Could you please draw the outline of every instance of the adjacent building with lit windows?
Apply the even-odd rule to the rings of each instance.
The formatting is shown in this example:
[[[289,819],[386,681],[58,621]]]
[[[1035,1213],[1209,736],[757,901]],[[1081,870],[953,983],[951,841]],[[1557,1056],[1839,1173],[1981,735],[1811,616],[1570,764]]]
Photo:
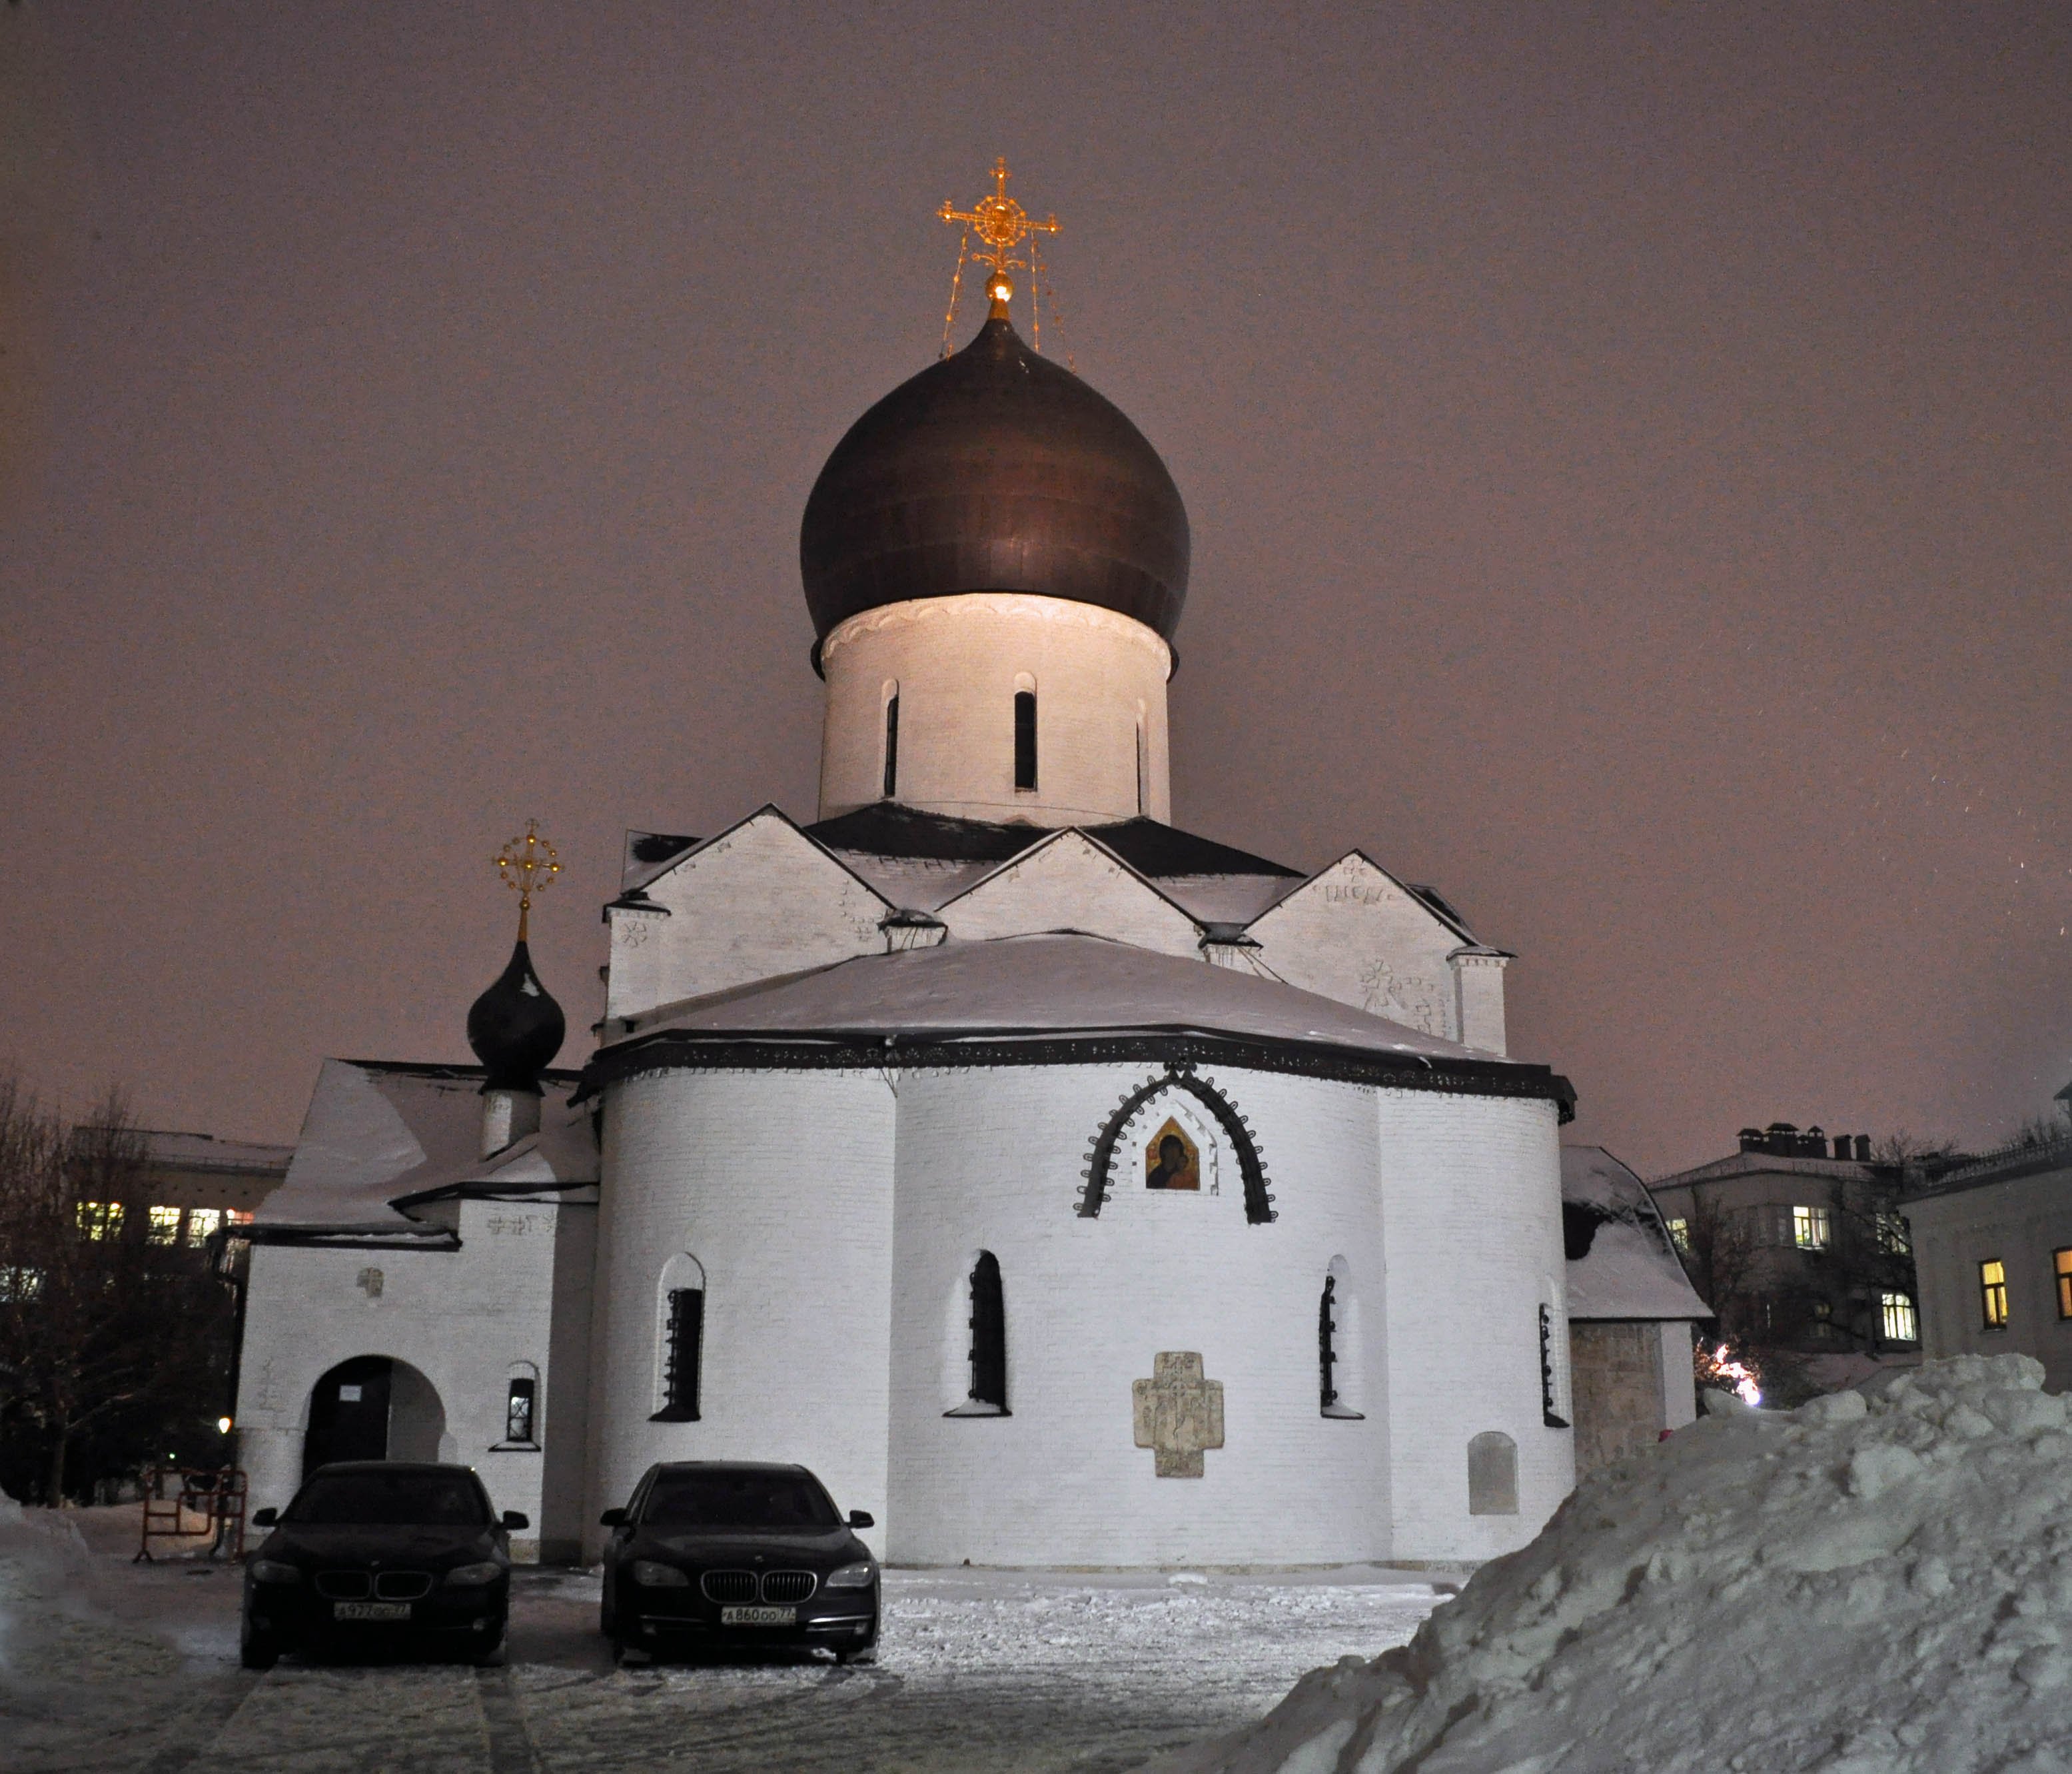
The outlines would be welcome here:
[[[1778,1122],[1741,1130],[1735,1154],[1655,1180],[1649,1187],[1699,1290],[1712,1303],[1724,1332],[1732,1339],[1808,1356],[1914,1354],[1919,1350],[1917,1286],[1907,1225],[1900,1210],[1901,1168],[1873,1160],[1868,1137]]]
[[[2044,1364],[2047,1391],[2072,1389],[2072,1125],[2055,1138],[2034,1139],[1961,1163],[1906,1199],[1903,1208],[1914,1230],[1926,1353],[1936,1358],[1964,1352],[2029,1354]],[[2072,1105],[2072,1085],[2059,1098]]]
[[[802,1461],[877,1522],[887,1556],[913,1563],[1144,1565],[1486,1559],[1527,1543],[1572,1487],[1574,1461],[1560,1150],[1568,1083],[1507,1051],[1504,950],[1482,941],[1450,901],[1354,849],[1314,871],[1243,852],[1172,825],[1167,703],[1190,558],[1187,517],[1165,463],[1121,411],[1017,335],[999,277],[983,330],[866,411],[832,451],[804,508],[800,555],[824,697],[817,817],[762,808],[712,837],[634,833],[606,925],[605,1009],[579,1075],[548,1073],[564,1031],[524,945],[468,1019],[479,1068],[327,1062],[286,1184],[258,1214],[239,1430],[255,1504],[284,1502],[311,1462],[342,1452],[466,1459],[539,1528],[528,1552],[574,1556],[654,1461],[705,1457]]]

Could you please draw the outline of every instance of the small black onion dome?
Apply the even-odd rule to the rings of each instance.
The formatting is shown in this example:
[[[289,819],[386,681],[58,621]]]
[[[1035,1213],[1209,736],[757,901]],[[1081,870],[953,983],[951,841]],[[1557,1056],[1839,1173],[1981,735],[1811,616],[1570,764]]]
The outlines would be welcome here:
[[[800,559],[805,595],[820,637],[858,612],[909,599],[1001,591],[1039,594],[1100,606],[1142,622],[1170,640],[1180,618],[1190,570],[1190,530],[1182,497],[1161,458],[1125,414],[1068,370],[1030,350],[1005,318],[992,319],[966,349],[923,370],[880,400],[856,422],[831,455],[810,495],[801,526]]]
[[[472,1004],[467,1021],[467,1041],[487,1072],[483,1091],[506,1090],[539,1093],[541,1075],[558,1052],[566,1035],[563,1010],[541,984],[531,963],[527,942],[520,938],[503,974]]]

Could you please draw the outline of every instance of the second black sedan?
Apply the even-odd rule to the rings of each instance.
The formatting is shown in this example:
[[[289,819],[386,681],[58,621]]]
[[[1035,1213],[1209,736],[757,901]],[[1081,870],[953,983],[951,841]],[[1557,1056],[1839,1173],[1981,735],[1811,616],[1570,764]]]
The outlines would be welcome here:
[[[843,1517],[818,1479],[804,1466],[679,1461],[652,1467],[639,1482],[626,1509],[606,1511],[601,1521],[614,1532],[605,1551],[601,1625],[617,1657],[675,1650],[827,1648],[845,1663],[870,1660],[879,1636],[879,1565],[853,1530],[875,1524],[861,1510]]]

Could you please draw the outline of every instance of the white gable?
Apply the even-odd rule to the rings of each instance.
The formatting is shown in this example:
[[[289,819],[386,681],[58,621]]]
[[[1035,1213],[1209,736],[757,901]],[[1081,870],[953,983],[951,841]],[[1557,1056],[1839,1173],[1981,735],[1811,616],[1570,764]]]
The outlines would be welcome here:
[[[885,949],[880,921],[893,908],[775,809],[766,809],[686,854],[648,883],[645,903],[610,907],[612,947],[607,993],[607,1019],[636,1015],[655,1006]]]
[[[1429,1034],[1461,1039],[1458,998],[1450,954],[1464,945],[1465,936],[1366,856],[1355,850],[1319,873],[1261,916],[1247,932],[1263,945],[1260,958],[1275,975],[1299,986]]]
[[[1096,842],[1076,829],[1067,829],[1001,866],[976,886],[938,908],[952,940],[984,940],[1064,929],[1084,932],[1158,953],[1199,959],[1200,930],[1194,920]]]

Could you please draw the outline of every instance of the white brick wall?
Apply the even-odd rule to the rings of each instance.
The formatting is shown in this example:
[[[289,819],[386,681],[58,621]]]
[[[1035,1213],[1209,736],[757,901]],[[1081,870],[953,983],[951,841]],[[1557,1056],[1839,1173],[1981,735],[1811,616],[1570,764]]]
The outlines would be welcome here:
[[[1269,1169],[1279,1220],[1249,1225],[1235,1157],[1191,1097],[1156,1098],[1134,1117],[1100,1217],[1079,1217],[1087,1146],[1123,1096],[1158,1068],[1102,1064],[871,1074],[662,1073],[615,1085],[609,1102],[592,1378],[596,1434],[588,1516],[621,1500],[650,1461],[699,1456],[798,1459],[820,1472],[842,1504],[878,1515],[881,1548],[902,1563],[1303,1563],[1375,1558],[1480,1558],[1523,1543],[1571,1485],[1568,1437],[1540,1424],[1536,1314],[1543,1277],[1560,1275],[1557,1155],[1552,1105],[1387,1091],[1264,1072],[1207,1072],[1248,1118]],[[1132,1434],[1131,1388],[1161,1351],[1196,1351],[1224,1389],[1227,1447],[1207,1453],[1203,1479],[1160,1479]],[[704,1265],[708,1289],[701,1422],[653,1424],[660,1269],[680,1250]],[[1009,1417],[945,1418],[967,1392],[967,1276],[980,1249],[1000,1259],[1008,1320]],[[1466,1443],[1488,1427],[1511,1433],[1520,1447],[1520,1516],[1466,1515]],[[1142,1144],[1175,1108],[1203,1151],[1215,1193],[1162,1193],[1142,1187]],[[1341,1390],[1364,1421],[1326,1419],[1319,1413],[1316,1309],[1332,1261],[1340,1261]]]
[[[842,1508],[886,1512],[886,1443],[891,1278],[893,1094],[875,1072],[698,1073],[679,1071],[634,1078],[611,1087],[606,1102],[604,1174],[592,1337],[593,1447],[587,1513],[592,1546],[598,1512],[623,1503],[648,1464],[667,1459],[732,1458],[803,1462],[818,1472]],[[696,1257],[706,1277],[701,1422],[654,1424],[660,1327],[658,1294],[664,1265],[678,1252]]]
[[[1250,926],[1248,933],[1262,945],[1261,957],[1275,974],[1297,986],[1432,1034],[1503,1050],[1502,969],[1490,967],[1471,1002],[1476,1026],[1464,1037],[1460,1019],[1461,992],[1449,957],[1462,946],[1461,937],[1384,872],[1358,853],[1352,853],[1297,888]]]
[[[1543,1424],[1538,1317],[1543,1286],[1551,1281],[1558,1296],[1566,1278],[1560,1223],[1557,1110],[1552,1102],[1388,1090],[1375,1093],[1388,1289],[1386,1340],[1391,1378],[1390,1437],[1396,1558],[1481,1560],[1527,1542],[1573,1485],[1572,1432]],[[1518,1446],[1519,1515],[1470,1517],[1467,1512],[1466,1447],[1470,1437],[1486,1430],[1507,1434]],[[1557,1348],[1566,1350],[1565,1313],[1557,1311],[1552,1330]]]
[[[900,689],[897,801],[931,812],[991,820],[1024,819],[1043,825],[1091,823],[1135,817],[1139,809],[1137,726],[1145,726],[1146,813],[1161,821],[1170,818],[1166,712],[1170,651],[1150,628],[1089,604],[1018,593],[980,593],[898,603],[857,615],[828,634],[821,652],[827,687],[820,815],[830,817],[882,798],[886,686]],[[1018,677],[1034,678],[1038,710],[1038,784],[1034,792],[1014,788],[1013,703]]]
[[[315,1249],[260,1244],[253,1250],[237,1416],[240,1458],[249,1474],[253,1508],[284,1506],[299,1483],[311,1391],[325,1372],[354,1356],[384,1356],[415,1367],[438,1392],[446,1424],[439,1456],[475,1467],[499,1509],[525,1512],[534,1528],[513,1544],[522,1557],[539,1542],[573,1534],[577,1496],[547,1492],[545,1453],[491,1451],[503,1438],[506,1383],[513,1362],[528,1361],[540,1370],[535,1422],[543,1445],[585,1438],[585,1376],[581,1360],[565,1372],[556,1364],[557,1253],[560,1255],[561,1312],[581,1317],[583,1290],[570,1281],[587,1270],[594,1208],[470,1201],[458,1208],[459,1251]],[[374,1294],[358,1280],[368,1270],[380,1271],[380,1290]]]
[[[779,816],[764,811],[722,835],[649,884],[648,896],[670,916],[615,908],[611,913],[613,944],[607,989],[607,1019],[635,1015],[661,1004],[859,955],[883,952],[886,944],[878,921],[891,909],[878,895]]]
[[[1159,953],[1200,961],[1199,929],[1194,920],[1082,833],[1068,831],[1042,842],[938,909],[952,940],[977,941],[1063,928],[1082,931]]]

